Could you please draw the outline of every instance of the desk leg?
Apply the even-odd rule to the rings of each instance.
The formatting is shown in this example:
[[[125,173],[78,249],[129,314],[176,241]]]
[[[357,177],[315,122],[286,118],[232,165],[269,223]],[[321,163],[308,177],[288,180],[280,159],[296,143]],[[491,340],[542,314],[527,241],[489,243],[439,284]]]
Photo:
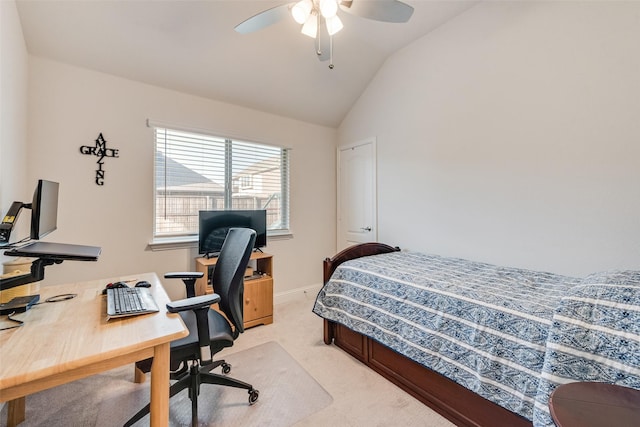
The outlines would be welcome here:
[[[169,413],[169,390],[170,380],[169,376],[170,364],[170,343],[164,343],[154,347],[154,355],[151,373],[151,379],[150,390],[151,394],[150,401],[150,427],[165,427],[168,425]]]
[[[15,399],[8,402],[7,426],[12,427],[16,426],[25,420],[25,397],[22,397]]]

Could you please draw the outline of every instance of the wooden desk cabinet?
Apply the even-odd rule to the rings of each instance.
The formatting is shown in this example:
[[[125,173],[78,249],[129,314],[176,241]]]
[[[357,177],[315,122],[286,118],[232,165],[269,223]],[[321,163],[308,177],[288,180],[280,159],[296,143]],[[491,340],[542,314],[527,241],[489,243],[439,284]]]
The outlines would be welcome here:
[[[273,256],[269,254],[258,252],[252,252],[249,265],[254,265],[254,272],[253,276],[245,278],[244,287],[244,327],[247,328],[263,324],[271,324],[273,321],[273,266],[272,262]],[[196,258],[196,271],[204,273],[204,277],[196,281],[196,295],[215,292],[215,284],[209,285],[209,276],[213,274],[213,268],[217,262],[217,258],[214,257],[210,258]]]

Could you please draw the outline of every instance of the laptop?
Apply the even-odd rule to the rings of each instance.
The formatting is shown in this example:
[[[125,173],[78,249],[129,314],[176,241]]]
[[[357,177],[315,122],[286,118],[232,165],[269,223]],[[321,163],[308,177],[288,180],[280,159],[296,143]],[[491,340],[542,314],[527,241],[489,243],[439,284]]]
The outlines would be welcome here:
[[[20,256],[59,260],[93,261],[97,261],[101,251],[100,247],[77,245],[37,241],[23,246],[6,251],[4,254],[8,256]]]

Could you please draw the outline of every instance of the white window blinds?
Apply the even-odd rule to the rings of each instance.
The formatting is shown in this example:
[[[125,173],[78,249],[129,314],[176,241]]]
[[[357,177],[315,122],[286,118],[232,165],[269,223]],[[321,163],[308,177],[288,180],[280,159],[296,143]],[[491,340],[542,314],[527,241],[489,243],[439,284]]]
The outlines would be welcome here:
[[[156,147],[155,154],[155,212],[154,237],[170,237],[198,235],[198,214],[199,210],[265,209],[267,213],[267,227],[269,231],[288,232],[289,226],[289,150],[284,148],[208,135],[156,127],[155,132]]]

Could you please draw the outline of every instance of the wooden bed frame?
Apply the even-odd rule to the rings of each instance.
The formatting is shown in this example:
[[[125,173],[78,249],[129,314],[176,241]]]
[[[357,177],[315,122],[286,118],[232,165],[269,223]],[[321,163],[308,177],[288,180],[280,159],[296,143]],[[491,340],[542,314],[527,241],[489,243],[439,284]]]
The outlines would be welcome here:
[[[532,427],[532,422],[486,399],[445,377],[405,357],[374,340],[351,330],[344,326],[324,319],[324,341],[328,346],[333,341],[336,345],[362,362],[458,426],[497,427]],[[324,283],[327,283],[337,266],[348,260],[366,256],[397,251],[401,249],[378,243],[364,243],[345,249],[334,256],[324,260]]]

